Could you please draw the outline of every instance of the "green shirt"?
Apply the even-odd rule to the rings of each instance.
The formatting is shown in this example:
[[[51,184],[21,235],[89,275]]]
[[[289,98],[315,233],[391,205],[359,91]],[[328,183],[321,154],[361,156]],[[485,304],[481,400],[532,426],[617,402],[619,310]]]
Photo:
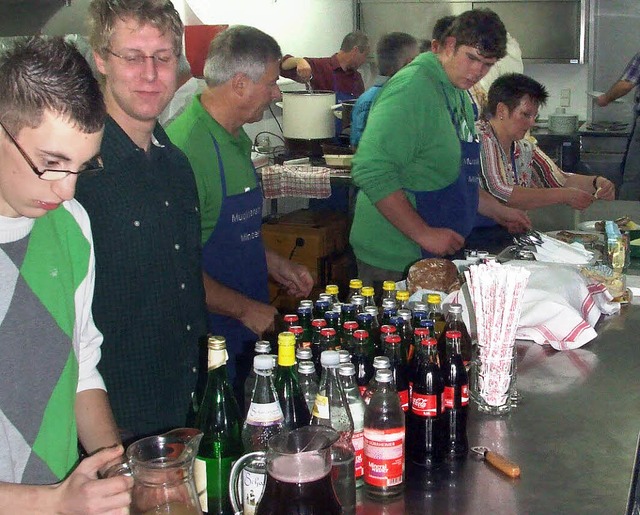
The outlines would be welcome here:
[[[213,140],[217,140],[225,173],[227,195],[241,194],[258,187],[251,159],[251,140],[242,128],[236,138],[230,134],[205,110],[200,101],[200,95],[197,95],[189,106],[167,127],[167,133],[175,145],[187,155],[195,175],[200,205],[202,229],[202,244],[206,243],[217,224],[222,204],[223,196],[221,177],[217,155]]]
[[[376,203],[398,190],[435,191],[445,188],[457,180],[460,172],[460,137],[468,139],[474,135],[473,111],[467,92],[453,87],[435,53],[423,53],[386,83],[371,110],[364,133],[353,161],[352,177],[359,189],[350,238],[351,244],[358,259],[375,267],[396,271],[404,271],[421,256],[419,246],[396,229],[375,207]],[[465,133],[458,136],[448,106]],[[407,192],[410,202],[415,206],[414,196]]]

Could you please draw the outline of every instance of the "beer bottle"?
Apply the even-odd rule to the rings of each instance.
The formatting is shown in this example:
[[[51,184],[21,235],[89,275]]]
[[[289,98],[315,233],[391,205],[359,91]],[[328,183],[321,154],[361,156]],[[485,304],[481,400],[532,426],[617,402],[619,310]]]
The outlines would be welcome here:
[[[448,356],[449,350],[446,345],[446,333],[452,330],[461,332],[460,347],[460,352],[466,368],[469,369],[469,365],[472,358],[472,345],[471,338],[462,317],[462,305],[458,303],[453,303],[449,305],[446,320],[445,328],[439,339],[438,344],[439,349],[444,348]]]
[[[385,355],[390,359],[390,367],[403,411],[408,411],[409,407],[409,387],[406,374],[407,370],[406,356],[402,349],[401,340],[401,336],[393,334],[387,337],[385,344]]]
[[[266,451],[268,442],[272,436],[281,432],[284,427],[284,416],[278,400],[272,378],[274,366],[272,355],[259,355],[254,357],[254,367],[257,377],[246,419],[242,431],[242,436],[245,452]]]
[[[251,399],[256,380],[256,374],[254,369],[252,366],[244,384],[244,414],[248,411]],[[265,340],[258,340],[255,345],[254,350],[254,355],[267,354],[271,353],[271,345],[269,341]]]
[[[363,431],[365,406],[355,381],[356,373],[355,366],[351,363],[340,364],[339,371],[342,381],[349,409],[352,416],[354,427],[352,442],[355,453],[355,469],[356,487],[362,486],[364,473],[363,457],[364,437]]]
[[[450,352],[444,367],[444,401],[445,419],[448,427],[446,453],[450,459],[461,459],[467,456],[468,451],[467,428],[467,420],[469,405],[468,375],[460,351],[461,332],[457,331],[447,331],[446,336]]]
[[[211,514],[232,514],[228,488],[230,473],[233,462],[243,454],[241,434],[242,422],[240,411],[231,387],[228,382],[226,369],[227,355],[225,338],[219,336],[208,336],[208,376],[204,396],[195,420],[195,427],[204,433],[199,448],[194,470],[201,506],[204,513]]]
[[[376,371],[376,379],[378,386],[369,404],[365,409],[364,428],[364,448],[365,490],[368,495],[375,498],[392,498],[400,495],[404,489],[405,429],[405,417],[396,391],[393,385],[393,376],[391,371],[386,369]]]
[[[444,418],[442,402],[444,389],[444,382],[440,368],[437,362],[437,341],[433,338],[428,338],[421,341],[422,352],[424,357],[420,361],[414,382],[411,409],[408,415],[407,428],[408,455],[414,463],[429,468],[433,468],[443,461],[446,432],[446,423]]]
[[[312,415],[312,425],[326,425],[331,427],[339,433],[339,439],[331,446],[332,468],[331,478],[335,492],[345,513],[355,513],[355,454],[352,442],[352,437],[354,428],[353,419],[350,412],[341,379],[338,373],[339,363],[339,354],[334,351],[324,351],[321,355],[321,361],[323,368],[322,376]]]
[[[310,420],[310,414],[303,394],[298,381],[298,377],[295,365],[295,343],[294,334],[287,332],[279,333],[278,340],[278,367],[274,382],[277,395],[284,418],[284,424],[287,429],[292,430],[309,424]]]

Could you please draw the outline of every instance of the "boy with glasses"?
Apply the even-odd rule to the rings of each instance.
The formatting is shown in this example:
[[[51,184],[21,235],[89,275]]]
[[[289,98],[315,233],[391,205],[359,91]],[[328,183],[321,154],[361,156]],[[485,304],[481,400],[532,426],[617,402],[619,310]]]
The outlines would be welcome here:
[[[198,371],[198,340],[206,336],[206,312],[200,259],[200,217],[195,181],[187,158],[171,143],[157,120],[175,92],[183,26],[178,14],[169,0],[93,0],[89,7],[90,37],[97,68],[104,78],[103,89],[108,114],[101,150],[105,168],[103,173],[78,182],[78,198],[90,215],[96,251],[96,290],[94,300],[94,318],[104,337],[100,369],[108,389],[117,424],[135,437],[153,434],[184,425]]]
[[[0,458],[0,513],[124,513],[130,501],[131,478],[121,477],[98,480],[98,473],[122,457],[122,449],[103,383],[96,366],[100,358],[101,335],[94,325],[91,313],[94,279],[94,260],[88,215],[73,198],[78,175],[100,171],[99,151],[105,112],[99,87],[82,55],[61,40],[34,38],[17,44],[0,56],[0,274],[2,281],[0,288],[0,439],[3,443]],[[102,450],[78,464],[78,439],[88,453]]]

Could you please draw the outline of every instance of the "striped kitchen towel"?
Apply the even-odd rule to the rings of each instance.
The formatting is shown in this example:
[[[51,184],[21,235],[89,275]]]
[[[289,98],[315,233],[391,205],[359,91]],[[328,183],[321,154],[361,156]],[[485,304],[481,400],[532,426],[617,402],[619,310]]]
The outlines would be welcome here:
[[[270,199],[288,197],[327,198],[331,196],[330,173],[330,168],[306,165],[273,165],[262,168],[262,184],[264,197]]]

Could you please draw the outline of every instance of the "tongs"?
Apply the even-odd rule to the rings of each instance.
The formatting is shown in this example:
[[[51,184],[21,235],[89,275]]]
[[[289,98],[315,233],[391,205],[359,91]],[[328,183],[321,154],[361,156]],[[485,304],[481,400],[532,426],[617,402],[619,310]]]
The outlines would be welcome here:
[[[520,477],[520,467],[503,456],[495,452],[491,451],[486,447],[480,446],[471,447],[471,452],[475,454],[490,464],[499,471],[512,478],[516,478]]]
[[[534,230],[530,230],[523,234],[517,235],[513,237],[514,243],[519,247],[532,246],[541,245],[544,243],[542,237],[540,233]]]

